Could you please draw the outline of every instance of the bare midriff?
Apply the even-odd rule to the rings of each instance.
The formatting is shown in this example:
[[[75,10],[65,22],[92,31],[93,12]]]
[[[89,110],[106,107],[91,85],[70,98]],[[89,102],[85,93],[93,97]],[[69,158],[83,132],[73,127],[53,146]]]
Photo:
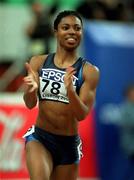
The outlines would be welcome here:
[[[37,118],[36,125],[37,126],[47,131],[55,134],[71,136],[69,135],[75,135],[78,133],[77,130],[78,124],[77,120],[76,120],[71,112],[70,107],[70,105],[68,104],[58,102],[50,101],[39,101],[39,110]]]

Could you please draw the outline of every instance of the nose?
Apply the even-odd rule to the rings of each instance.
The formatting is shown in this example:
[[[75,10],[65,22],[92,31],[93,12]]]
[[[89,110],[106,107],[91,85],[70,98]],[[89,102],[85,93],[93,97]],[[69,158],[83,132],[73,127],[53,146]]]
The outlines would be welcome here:
[[[73,27],[69,29],[69,33],[71,34],[75,34],[76,33],[74,28]]]

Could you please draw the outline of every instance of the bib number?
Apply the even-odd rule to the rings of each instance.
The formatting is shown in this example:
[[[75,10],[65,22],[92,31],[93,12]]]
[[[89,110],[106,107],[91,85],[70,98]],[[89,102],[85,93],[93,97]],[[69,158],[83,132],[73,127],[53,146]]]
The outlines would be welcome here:
[[[57,95],[60,93],[61,84],[57,82],[52,82],[51,84],[50,91],[52,94]],[[41,80],[45,83],[43,83],[44,87],[42,88],[42,92],[44,92],[50,83],[50,80],[43,79]]]

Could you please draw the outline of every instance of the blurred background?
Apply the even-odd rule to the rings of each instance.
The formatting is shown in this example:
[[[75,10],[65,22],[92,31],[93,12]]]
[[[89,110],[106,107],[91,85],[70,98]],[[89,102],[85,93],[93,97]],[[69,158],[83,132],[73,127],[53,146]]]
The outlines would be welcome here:
[[[83,56],[100,69],[100,81],[97,90],[97,95],[95,105],[92,111],[83,122],[80,123],[79,130],[83,143],[83,148],[84,156],[81,161],[79,177],[88,180],[134,180],[134,106],[134,0],[41,0],[0,0],[0,179],[4,180],[9,179],[28,179],[28,174],[25,165],[24,142],[22,136],[26,129],[33,124],[37,114],[37,108],[30,110],[25,108],[22,96],[23,92],[23,78],[25,74],[24,63],[30,59],[34,55],[55,52],[56,43],[53,34],[53,21],[57,13],[62,10],[69,9],[78,11],[82,16],[84,23],[84,36],[78,53]]]

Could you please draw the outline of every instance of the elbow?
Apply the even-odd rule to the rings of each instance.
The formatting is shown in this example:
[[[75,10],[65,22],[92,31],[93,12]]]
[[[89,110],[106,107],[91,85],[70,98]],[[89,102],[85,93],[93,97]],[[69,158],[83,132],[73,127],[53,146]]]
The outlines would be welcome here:
[[[25,102],[26,107],[31,110],[32,109],[36,106],[37,102],[33,103],[27,103]]]
[[[82,114],[81,112],[80,118],[79,116],[78,121],[86,120],[84,119],[88,116],[92,109],[92,106],[86,106],[83,112]]]
[[[85,107],[81,113],[80,112],[78,119],[77,117],[78,121],[82,121],[86,119],[86,118],[89,114],[92,108],[91,106],[85,106]]]
[[[83,113],[76,119],[79,121],[81,121],[85,120],[85,119],[89,113],[88,111],[87,111]]]
[[[25,104],[28,109],[32,109],[36,106],[37,102],[37,100],[27,100],[24,95],[23,99]]]
[[[26,105],[27,108],[31,110],[32,109],[36,106],[34,105]]]

